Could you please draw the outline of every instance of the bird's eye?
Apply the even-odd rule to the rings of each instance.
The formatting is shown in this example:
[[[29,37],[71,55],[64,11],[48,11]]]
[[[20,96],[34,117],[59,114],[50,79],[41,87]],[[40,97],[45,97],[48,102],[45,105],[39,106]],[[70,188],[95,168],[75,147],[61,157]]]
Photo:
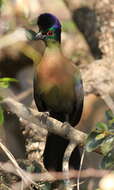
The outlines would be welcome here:
[[[48,36],[52,36],[53,35],[53,31],[48,31],[47,34]]]

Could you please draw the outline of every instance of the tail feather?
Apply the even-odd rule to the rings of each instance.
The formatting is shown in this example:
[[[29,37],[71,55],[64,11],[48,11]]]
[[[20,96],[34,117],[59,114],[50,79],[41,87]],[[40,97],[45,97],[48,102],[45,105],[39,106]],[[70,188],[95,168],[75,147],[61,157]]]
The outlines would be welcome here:
[[[46,144],[44,152],[44,164],[47,170],[62,171],[62,166],[64,153],[68,145],[69,141],[57,135],[52,134],[48,134],[46,142]],[[71,167],[69,168],[75,169],[79,169],[80,163],[80,153],[78,148],[76,147],[71,156],[69,166]]]

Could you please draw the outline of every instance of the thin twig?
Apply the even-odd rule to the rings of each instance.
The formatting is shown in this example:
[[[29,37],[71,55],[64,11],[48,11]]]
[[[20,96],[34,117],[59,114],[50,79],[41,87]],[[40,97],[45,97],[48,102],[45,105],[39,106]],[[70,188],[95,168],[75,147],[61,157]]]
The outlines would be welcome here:
[[[2,145],[4,144],[0,142],[0,147],[5,153],[12,163],[15,168],[15,169],[17,173],[22,179],[25,184],[28,184],[28,181],[30,181],[30,183],[37,184],[35,182],[31,180],[31,178],[27,175],[25,174],[24,170],[21,169],[18,164],[16,160],[9,150],[5,147],[7,146]]]
[[[80,177],[83,163],[85,154],[85,149],[83,149],[83,152],[81,158],[79,171],[77,179],[77,190],[80,190],[80,186],[79,188],[80,182]]]
[[[15,97],[15,98],[17,101],[21,101],[26,98],[28,97],[26,96],[29,96],[32,92],[32,88],[29,89],[24,91]]]

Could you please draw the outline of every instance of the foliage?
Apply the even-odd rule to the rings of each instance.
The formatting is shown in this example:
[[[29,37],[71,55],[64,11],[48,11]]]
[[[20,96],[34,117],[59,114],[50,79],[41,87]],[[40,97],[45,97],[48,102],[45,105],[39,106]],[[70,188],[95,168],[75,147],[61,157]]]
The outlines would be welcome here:
[[[1,7],[3,2],[1,1],[3,0],[0,0],[0,7]]]
[[[4,121],[4,119],[3,110],[1,106],[0,107],[0,125],[2,125]]]
[[[0,88],[8,88],[11,81],[12,82],[17,82],[17,80],[13,78],[8,78],[4,77],[6,78],[0,78]]]
[[[17,80],[13,78],[0,78],[0,88],[8,88],[10,84],[10,82],[17,82]],[[0,107],[0,125],[2,125],[4,121],[4,119],[3,110],[1,106]],[[0,100],[2,100],[2,97],[0,97]]]
[[[97,123],[96,127],[89,135],[86,141],[86,150],[89,152],[93,151],[97,149],[99,149],[103,155],[103,158],[101,162],[100,167],[104,169],[113,169],[114,167],[114,116],[110,110],[107,110],[106,113],[106,123],[101,122]]]

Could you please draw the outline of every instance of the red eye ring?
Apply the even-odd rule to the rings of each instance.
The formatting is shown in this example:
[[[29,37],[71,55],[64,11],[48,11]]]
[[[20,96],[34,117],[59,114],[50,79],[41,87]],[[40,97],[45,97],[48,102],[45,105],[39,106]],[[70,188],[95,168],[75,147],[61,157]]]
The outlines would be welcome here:
[[[48,31],[47,34],[48,36],[52,36],[53,35],[53,31]]]

